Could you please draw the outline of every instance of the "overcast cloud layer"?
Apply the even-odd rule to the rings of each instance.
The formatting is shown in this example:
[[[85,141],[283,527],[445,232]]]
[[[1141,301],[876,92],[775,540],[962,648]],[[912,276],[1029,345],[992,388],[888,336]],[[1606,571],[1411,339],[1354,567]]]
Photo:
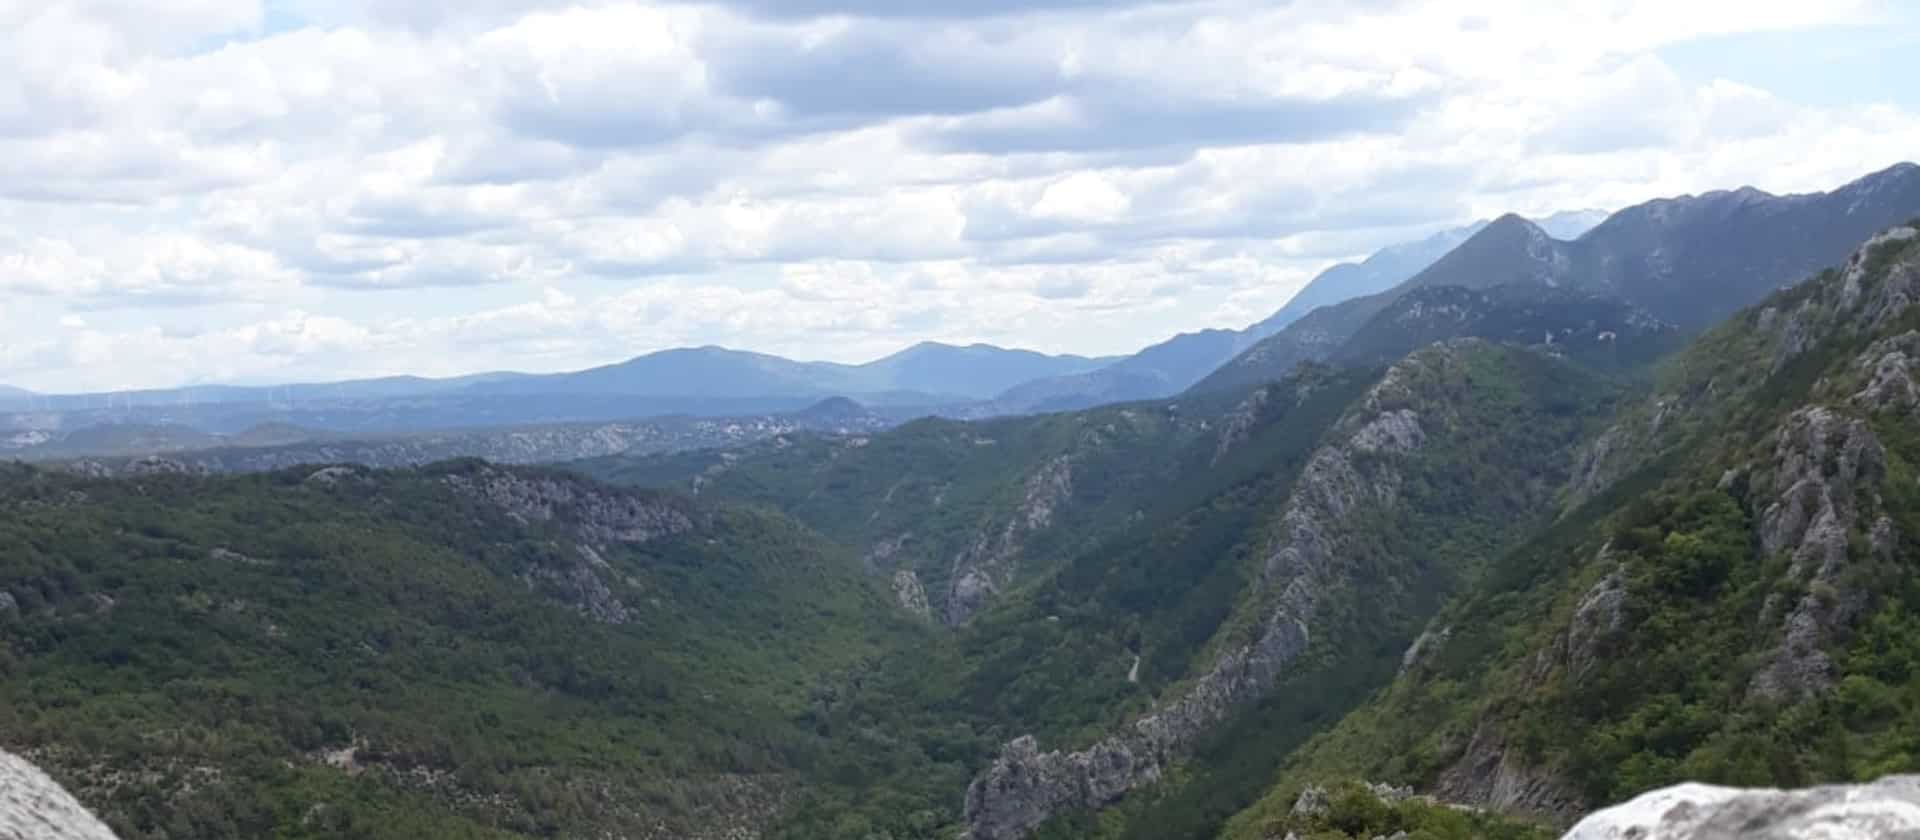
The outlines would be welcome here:
[[[1912,56],[1917,21],[1896,3],[1624,0],[1597,2],[1156,2],[1112,0],[742,0],[704,5],[498,1],[0,0],[0,382],[54,392],[172,384],[577,368],[677,345],[720,344],[808,358],[861,361],[927,338],[1095,354],[1127,352],[1181,330],[1246,324],[1270,313],[1325,264],[1498,212],[1617,207],[1656,196],[1751,184],[1779,193],[1827,188],[1920,151],[1920,103],[1845,75],[1850,44]],[[1775,53],[1756,64],[1742,38]]]

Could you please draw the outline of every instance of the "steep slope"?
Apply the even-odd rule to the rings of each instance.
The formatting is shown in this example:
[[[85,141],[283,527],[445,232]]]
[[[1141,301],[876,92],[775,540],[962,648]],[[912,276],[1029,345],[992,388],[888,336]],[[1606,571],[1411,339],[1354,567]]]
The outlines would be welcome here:
[[[730,837],[756,831],[808,783],[803,772],[832,746],[794,723],[817,682],[884,649],[911,646],[920,632],[848,555],[784,518],[656,493],[606,488],[570,475],[458,462],[404,473],[337,467],[227,478],[154,473],[108,482],[9,466],[0,475],[0,745],[38,763],[126,837],[490,837],[535,836]]]
[[[1277,332],[1317,308],[1385,291],[1414,276],[1476,234],[1488,224],[1484,220],[1462,227],[1443,231],[1420,241],[1385,247],[1359,263],[1342,263],[1329,268],[1317,275],[1279,310],[1250,329],[1258,338]]]
[[[1579,291],[1530,285],[1506,285],[1480,290],[1449,286],[1426,287],[1409,291],[1372,318],[1330,356],[1333,364],[1386,364],[1430,343],[1466,336],[1536,348],[1600,369],[1628,369],[1647,364],[1682,344],[1678,329],[1621,300]]]
[[[1390,651],[1402,647],[1456,579],[1472,570],[1476,558],[1516,538],[1547,509],[1552,497],[1543,483],[1586,429],[1606,390],[1574,368],[1529,352],[1470,340],[1428,348],[1396,365],[1349,408],[1300,467],[1287,491],[1244,537],[1243,590],[1183,679],[1166,687],[1149,710],[1079,750],[1043,751],[1037,738],[1016,738],[967,790],[968,837],[981,840],[1022,837],[1191,836],[1256,794],[1263,766],[1310,732],[1316,718],[1349,706],[1392,673]],[[1094,820],[1087,812],[1119,803],[1123,818]],[[1155,794],[1134,800],[1127,794],[1148,785]]]
[[[1318,308],[1386,291],[1423,271],[1486,228],[1491,222],[1483,220],[1462,227],[1443,231],[1423,240],[1385,247],[1358,264],[1344,263],[1333,266],[1315,277],[1278,311],[1245,331],[1257,338],[1273,334]],[[1575,239],[1605,220],[1608,214],[1598,210],[1561,211],[1531,222],[1552,237],[1559,239]]]
[[[1667,365],[1657,389],[1584,450],[1565,498],[1573,505],[1553,526],[1503,558],[1431,623],[1390,688],[1296,755],[1267,799],[1233,821],[1228,838],[1274,837],[1297,790],[1319,779],[1366,778],[1411,784],[1451,800],[1569,821],[1586,809],[1684,780],[1782,785],[1876,776],[1914,766],[1907,736],[1916,719],[1912,603],[1920,602],[1920,541],[1915,365],[1920,346],[1920,235],[1906,227],[1870,241],[1843,265],[1735,316]]]
[[[1425,270],[1390,291],[1322,308],[1252,347],[1194,387],[1198,390],[1241,387],[1278,376],[1300,361],[1325,359],[1374,316],[1413,289],[1440,286],[1477,289],[1516,284],[1569,288],[1616,297],[1692,333],[1780,287],[1844,259],[1858,242],[1920,212],[1920,166],[1902,163],[1826,193],[1776,197],[1751,188],[1653,201],[1622,210],[1574,241],[1561,241],[1518,216],[1501,217]]]

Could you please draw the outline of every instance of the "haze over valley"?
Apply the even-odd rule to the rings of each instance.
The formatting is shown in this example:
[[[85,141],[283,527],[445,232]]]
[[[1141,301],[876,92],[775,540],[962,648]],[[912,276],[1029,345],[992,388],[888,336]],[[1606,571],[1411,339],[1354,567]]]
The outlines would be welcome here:
[[[1920,835],[1920,99],[1897,77],[1920,33],[1906,4],[1125,2],[344,2],[209,0],[0,7],[0,502],[0,840],[563,838],[614,840],[1860,840]]]

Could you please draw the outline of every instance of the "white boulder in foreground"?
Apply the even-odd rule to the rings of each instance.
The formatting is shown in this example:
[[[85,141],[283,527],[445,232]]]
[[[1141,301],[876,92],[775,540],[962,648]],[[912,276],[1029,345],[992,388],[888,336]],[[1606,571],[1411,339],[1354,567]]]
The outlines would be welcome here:
[[[1920,776],[1891,776],[1870,784],[1825,786],[1798,790],[1744,789],[1686,784],[1651,792],[1623,804],[1590,815],[1575,826],[1562,840],[1883,840],[1920,840]]]
[[[60,786],[31,763],[0,749],[0,840],[115,840],[114,833]]]

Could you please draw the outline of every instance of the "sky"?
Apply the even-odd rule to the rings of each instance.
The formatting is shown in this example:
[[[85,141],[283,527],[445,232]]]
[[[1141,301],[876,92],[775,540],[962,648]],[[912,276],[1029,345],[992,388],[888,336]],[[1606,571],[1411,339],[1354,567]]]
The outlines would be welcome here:
[[[1920,87],[1910,81],[1920,47],[1920,4],[1871,0],[1585,0],[1344,0],[725,0],[704,4],[493,0],[0,0],[0,382],[53,393],[214,382],[320,381],[379,375],[578,369],[665,348],[714,344],[810,359],[863,362],[926,339],[1088,354],[1126,353],[1185,330],[1242,326],[1268,315],[1326,265],[1498,213],[1621,207],[1650,198],[1749,185],[1779,193],[1822,190],[1920,154]]]

